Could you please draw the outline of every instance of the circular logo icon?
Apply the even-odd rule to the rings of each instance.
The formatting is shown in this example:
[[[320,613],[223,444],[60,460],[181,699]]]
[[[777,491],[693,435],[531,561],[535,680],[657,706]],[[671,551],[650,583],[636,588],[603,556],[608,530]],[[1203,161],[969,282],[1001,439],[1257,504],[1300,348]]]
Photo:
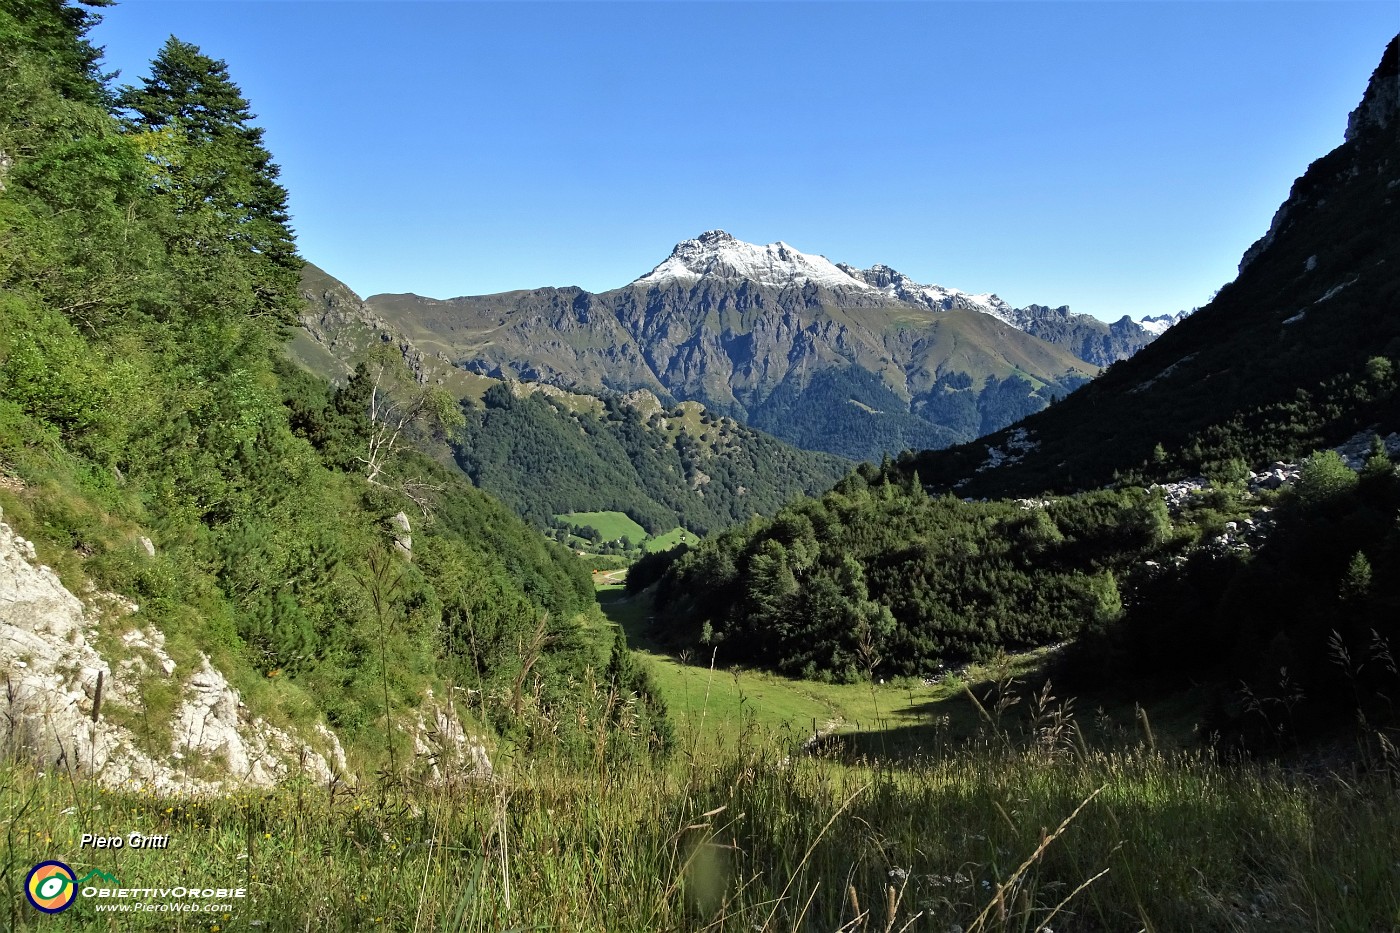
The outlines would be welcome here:
[[[72,869],[61,861],[45,861],[34,866],[27,876],[25,889],[26,897],[34,908],[45,913],[56,914],[70,907],[76,898],[77,892],[76,880]]]

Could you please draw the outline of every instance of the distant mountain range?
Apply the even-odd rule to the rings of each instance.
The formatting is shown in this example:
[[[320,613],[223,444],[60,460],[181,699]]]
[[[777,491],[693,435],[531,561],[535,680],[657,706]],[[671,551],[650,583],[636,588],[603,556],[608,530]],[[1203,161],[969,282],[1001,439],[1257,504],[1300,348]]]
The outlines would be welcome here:
[[[993,431],[1045,406],[1092,378],[1099,368],[1132,355],[1181,317],[1177,315],[1108,324],[1062,307],[1013,308],[996,296],[916,283],[885,265],[859,270],[777,243],[759,247],[716,230],[678,244],[664,261],[623,288],[595,294],[578,288],[548,288],[439,300],[408,294],[371,296],[365,305],[417,347],[474,374],[549,384],[583,392],[650,390],[666,404],[688,399],[805,448],[866,460],[902,450],[945,447]]]

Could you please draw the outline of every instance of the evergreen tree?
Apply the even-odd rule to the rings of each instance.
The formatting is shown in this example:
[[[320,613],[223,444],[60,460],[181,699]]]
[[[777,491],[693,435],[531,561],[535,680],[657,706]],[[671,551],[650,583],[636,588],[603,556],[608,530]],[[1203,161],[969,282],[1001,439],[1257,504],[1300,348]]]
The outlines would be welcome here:
[[[151,164],[155,188],[170,196],[181,222],[181,244],[207,267],[212,256],[222,259],[219,268],[249,287],[257,302],[251,313],[270,314],[285,324],[294,321],[298,305],[298,273],[301,266],[290,225],[286,191],[277,180],[280,170],[263,144],[264,129],[253,124],[255,117],[224,62],[204,55],[198,47],[171,36],[152,64],[151,73],[139,86],[124,87],[117,100]]]
[[[34,55],[47,61],[50,66],[47,70],[55,90],[65,98],[92,104],[104,104],[107,100],[104,77],[98,66],[103,51],[86,40],[87,32],[101,20],[100,15],[59,0],[10,0],[0,12],[0,47]],[[82,6],[97,8],[110,6],[114,0],[83,0]],[[5,61],[5,67],[13,67],[13,60]]]

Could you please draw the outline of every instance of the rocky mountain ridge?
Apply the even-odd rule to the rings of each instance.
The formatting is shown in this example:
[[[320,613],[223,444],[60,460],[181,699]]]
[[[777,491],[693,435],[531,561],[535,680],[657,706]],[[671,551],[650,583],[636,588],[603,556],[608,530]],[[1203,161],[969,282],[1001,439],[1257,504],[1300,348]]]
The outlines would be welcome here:
[[[440,301],[410,294],[371,296],[365,306],[414,345],[478,376],[546,383],[581,392],[649,390],[667,403],[690,399],[800,446],[864,460],[910,448],[942,447],[996,429],[1072,391],[1105,365],[1141,349],[1162,329],[1125,320],[1109,325],[1065,308],[1012,308],[996,296],[916,283],[886,265],[860,270],[797,250],[782,242],[757,247],[716,229],[676,245],[667,259],[623,288],[596,294],[576,288],[546,288]]]

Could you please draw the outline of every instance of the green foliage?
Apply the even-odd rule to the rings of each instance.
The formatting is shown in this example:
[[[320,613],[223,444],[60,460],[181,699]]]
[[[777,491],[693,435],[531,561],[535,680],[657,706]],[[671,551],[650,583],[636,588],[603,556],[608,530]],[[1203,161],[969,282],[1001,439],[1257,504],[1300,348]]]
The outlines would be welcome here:
[[[260,286],[254,290],[257,313],[272,314],[285,324],[293,322],[298,308],[297,275],[301,266],[290,227],[286,191],[276,180],[281,172],[262,143],[264,130],[254,125],[250,106],[229,77],[226,64],[202,54],[198,48],[171,36],[151,66],[151,73],[140,86],[123,88],[117,103],[131,115],[127,122],[147,157],[153,186],[173,205],[178,222],[174,242],[177,252],[193,253],[207,274],[211,266],[228,275],[234,265]],[[217,301],[217,291],[205,295]]]
[[[487,389],[482,410],[469,410],[463,440],[455,447],[459,464],[478,486],[501,499],[538,528],[551,527],[555,515],[579,512],[622,512],[649,534],[658,534],[680,525],[701,534],[733,525],[757,514],[771,514],[796,495],[817,492],[833,483],[849,465],[835,458],[801,451],[726,419],[713,427],[685,424],[686,413],[679,409],[670,414],[679,426],[670,432],[644,422],[636,409],[612,400],[601,414],[574,411],[538,392],[516,398],[505,384]],[[600,526],[600,541],[612,537]]]
[[[605,677],[610,690],[608,715],[614,730],[613,748],[628,751],[638,748],[656,758],[664,758],[674,749],[675,737],[667,712],[667,706],[648,668],[634,656],[620,627],[616,632]]]
[[[648,553],[639,558],[629,569],[624,589],[630,594],[639,593],[660,579],[672,565],[676,561],[691,549],[688,544],[679,544],[667,550]]]
[[[50,859],[117,812],[124,831],[199,838],[203,844],[109,852],[99,864],[129,885],[167,876],[208,880],[232,873],[230,853],[247,853],[257,872],[231,922],[275,932],[368,929],[461,931],[548,930],[560,933],[771,930],[1006,931],[1392,929],[1399,904],[1400,803],[1388,772],[1300,777],[1277,767],[1234,768],[1212,757],[1158,752],[1139,743],[1126,748],[1064,743],[1058,730],[968,746],[904,766],[845,766],[826,757],[789,756],[790,736],[757,732],[739,747],[676,761],[669,770],[598,754],[587,771],[545,763],[509,769],[487,783],[336,786],[334,794],[300,780],[270,790],[192,797],[125,789],[100,793],[55,775],[0,769],[0,806],[10,831],[0,837],[0,858],[19,867]],[[110,930],[111,918],[81,896],[60,921],[64,930]],[[51,931],[56,922],[27,906],[16,892],[6,919],[14,931]],[[139,930],[180,928],[163,919]]]
[[[1316,507],[1344,496],[1354,488],[1358,481],[1357,476],[1335,451],[1328,450],[1315,453],[1304,462],[1295,490],[1301,502],[1307,507]]]
[[[1281,744],[1330,730],[1361,712],[1373,725],[1394,726],[1394,711],[1385,696],[1384,677],[1394,675],[1390,647],[1400,642],[1400,527],[1394,520],[1400,505],[1400,478],[1393,472],[1363,484],[1330,452],[1311,456],[1296,490],[1272,513],[1276,523],[1263,545],[1248,553],[1203,549],[1134,576],[1131,596],[1117,624],[1095,627],[1072,654],[1064,672],[1071,686],[1111,686],[1137,696],[1171,688],[1185,680],[1214,685],[1217,695],[1209,726],[1223,743],[1243,742],[1255,750],[1278,751]],[[1285,698],[1291,715],[1285,724],[1276,714]],[[1236,692],[1243,682],[1251,694]]]
[[[87,579],[141,603],[139,623],[159,626],[186,664],[202,650],[238,682],[251,701],[312,703],[368,761],[394,747],[390,724],[421,704],[424,691],[449,679],[482,698],[480,716],[523,745],[553,744],[562,755],[581,754],[588,744],[582,728],[556,725],[604,720],[604,701],[576,689],[604,659],[584,638],[580,621],[593,605],[590,577],[569,552],[546,542],[500,505],[409,445],[461,423],[456,402],[412,384],[399,359],[372,359],[338,390],[282,362],[283,326],[298,310],[296,256],[277,173],[248,107],[223,64],[172,37],[141,87],[122,92],[125,125],[106,112],[109,94],[95,72],[96,55],[82,36],[92,17],[56,3],[35,0],[0,10],[0,152],[10,159],[0,191],[0,475],[19,482],[6,492],[6,516],[78,590]],[[413,514],[413,561],[391,550],[398,512]],[[155,541],[155,558],[136,546],[139,535]],[[621,733],[623,746],[651,741]],[[285,690],[257,689],[275,679]]]
[[[963,502],[950,497],[929,498],[918,484],[862,486],[859,473],[821,499],[799,501],[767,523],[753,523],[706,540],[672,564],[657,589],[659,625],[684,643],[718,644],[725,660],[765,665],[787,674],[849,681],[859,677],[931,674],[942,664],[989,658],[995,653],[1067,639],[1087,626],[1106,626],[1121,614],[1123,602],[1115,574],[1170,544],[1170,523],[1161,497],[1141,490],[1104,491],[1039,504]]]

